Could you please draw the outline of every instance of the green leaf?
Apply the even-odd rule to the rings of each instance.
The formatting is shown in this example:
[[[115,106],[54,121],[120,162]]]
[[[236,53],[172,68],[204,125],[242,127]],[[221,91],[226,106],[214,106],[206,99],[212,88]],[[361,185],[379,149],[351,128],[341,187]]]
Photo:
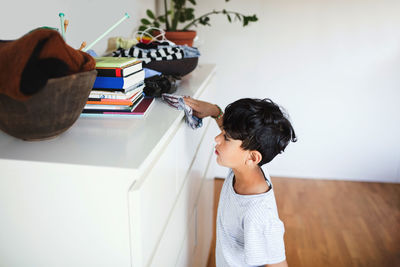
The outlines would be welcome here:
[[[141,18],[141,23],[145,25],[147,25],[151,24],[149,20],[143,18],[142,20]]]
[[[194,9],[192,8],[187,8],[185,11],[185,20],[193,20],[195,17],[194,13]]]
[[[209,24],[210,18],[208,16],[206,17],[204,17],[199,20],[199,23],[202,25],[207,26],[211,26],[210,22]]]
[[[180,8],[184,7],[186,0],[176,0],[172,1],[175,3],[175,8],[178,9],[182,9]]]
[[[183,23],[184,22],[186,21],[186,16],[184,12],[180,13],[179,14],[179,22]]]
[[[249,22],[248,21],[248,17],[244,16],[243,19],[243,27],[247,26]]]
[[[190,3],[194,5],[196,5],[196,4],[195,0],[189,0]]]
[[[231,24],[232,20],[229,14],[227,14],[227,15],[228,20]]]
[[[153,25],[157,28],[159,28],[160,27],[160,23],[156,21],[154,21]]]
[[[160,16],[159,18],[158,16],[158,20],[162,23],[165,23],[166,21],[164,16]]]
[[[155,19],[155,16],[153,12],[149,9],[147,9],[146,12],[147,16],[152,19]]]
[[[199,23],[202,25],[207,25],[207,21],[206,23],[205,18],[200,18]]]
[[[259,19],[255,16],[257,15],[252,15],[254,16],[243,16],[244,21],[243,22],[243,26],[247,26],[250,22],[254,22],[258,20]]]
[[[142,25],[137,29],[140,31],[145,31],[147,28],[147,26]]]

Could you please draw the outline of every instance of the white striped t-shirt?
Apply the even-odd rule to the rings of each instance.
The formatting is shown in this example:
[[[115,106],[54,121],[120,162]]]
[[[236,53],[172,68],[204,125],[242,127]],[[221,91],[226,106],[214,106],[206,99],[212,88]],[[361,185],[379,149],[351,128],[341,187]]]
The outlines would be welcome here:
[[[223,185],[220,196],[217,219],[216,265],[218,267],[232,267],[257,266],[278,263],[285,260],[285,251],[283,235],[285,230],[282,222],[279,218],[273,188],[268,173],[264,167],[262,167],[266,181],[270,184],[271,188],[268,192],[254,195],[242,195],[238,194],[234,191],[233,184],[234,172],[231,170]]]

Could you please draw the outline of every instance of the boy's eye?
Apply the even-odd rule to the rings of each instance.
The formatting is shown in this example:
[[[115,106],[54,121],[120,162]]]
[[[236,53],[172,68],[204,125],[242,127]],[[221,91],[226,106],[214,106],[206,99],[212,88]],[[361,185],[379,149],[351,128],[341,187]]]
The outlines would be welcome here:
[[[227,134],[222,135],[224,136],[224,140],[227,141],[229,141],[229,138],[225,135]]]

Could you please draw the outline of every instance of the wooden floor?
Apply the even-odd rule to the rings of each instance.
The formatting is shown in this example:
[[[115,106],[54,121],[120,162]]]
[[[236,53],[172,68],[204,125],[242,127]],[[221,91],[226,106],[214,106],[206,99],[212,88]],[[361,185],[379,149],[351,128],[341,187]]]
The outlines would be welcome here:
[[[272,178],[280,217],[285,225],[285,241],[287,261],[290,267],[348,267],[352,266],[381,267],[395,267],[400,266],[400,184],[340,181],[305,179],[281,178]],[[215,179],[215,194],[214,217],[216,212],[219,194],[223,181],[222,179]],[[215,235],[208,263],[208,267],[215,267]]]

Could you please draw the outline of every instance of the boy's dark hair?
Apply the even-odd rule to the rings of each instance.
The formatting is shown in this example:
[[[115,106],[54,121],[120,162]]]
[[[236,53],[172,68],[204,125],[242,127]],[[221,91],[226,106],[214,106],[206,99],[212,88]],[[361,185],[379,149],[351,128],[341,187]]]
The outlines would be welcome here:
[[[246,150],[256,150],[261,153],[262,159],[259,166],[269,162],[279,153],[283,152],[290,141],[295,142],[297,141],[293,127],[287,117],[282,111],[279,106],[269,99],[257,99],[246,98],[235,101],[226,107],[223,119],[223,127],[228,137],[235,139],[242,140],[242,148]]]

